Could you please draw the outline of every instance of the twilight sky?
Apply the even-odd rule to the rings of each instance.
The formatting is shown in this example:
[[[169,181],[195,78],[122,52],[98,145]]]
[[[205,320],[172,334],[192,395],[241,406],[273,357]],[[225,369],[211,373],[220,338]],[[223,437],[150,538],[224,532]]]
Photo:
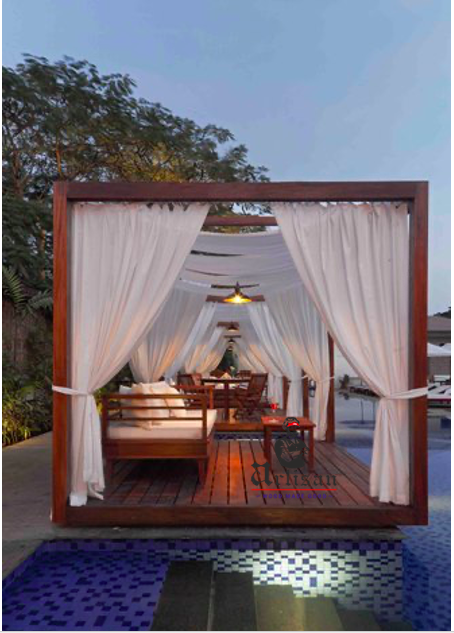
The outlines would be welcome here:
[[[251,162],[267,166],[272,180],[387,180],[426,179],[430,181],[430,312],[450,306],[450,0],[165,0],[74,0],[3,0],[3,65],[12,66],[19,62],[25,52],[56,60],[65,55],[95,63],[101,71],[129,73],[138,83],[137,95],[160,102],[180,115],[191,117],[200,124],[213,123],[230,129],[249,149]]]

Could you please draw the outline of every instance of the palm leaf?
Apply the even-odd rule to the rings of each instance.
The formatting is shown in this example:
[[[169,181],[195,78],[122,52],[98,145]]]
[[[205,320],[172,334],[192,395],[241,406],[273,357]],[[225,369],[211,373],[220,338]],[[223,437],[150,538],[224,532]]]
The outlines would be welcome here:
[[[23,284],[19,276],[12,269],[2,265],[2,289],[3,295],[9,298],[13,304],[15,310],[21,310],[25,304],[26,298]]]
[[[38,310],[47,311],[51,311],[53,306],[53,298],[49,291],[41,291],[36,294],[32,297],[29,300],[26,307],[28,312],[40,311]]]

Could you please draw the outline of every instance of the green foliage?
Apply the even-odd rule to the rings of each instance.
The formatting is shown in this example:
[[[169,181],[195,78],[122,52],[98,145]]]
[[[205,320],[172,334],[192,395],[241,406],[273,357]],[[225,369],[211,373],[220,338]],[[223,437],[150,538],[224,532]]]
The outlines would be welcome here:
[[[53,307],[53,298],[51,294],[47,291],[40,291],[30,298],[26,305],[26,309],[31,313],[39,311],[47,312],[51,312]]]
[[[13,68],[3,68],[4,113],[3,118],[4,160],[4,176],[7,189],[22,198],[43,199],[49,195],[53,182],[57,179],[80,180],[199,180],[206,181],[257,180],[265,178],[265,168],[252,166],[247,159],[247,150],[244,145],[233,145],[234,137],[230,131],[211,124],[201,127],[190,119],[177,116],[159,103],[152,103],[134,96],[135,82],[126,74],[101,75],[92,63],[67,58],[52,64],[45,58],[25,55],[24,62]]]
[[[221,360],[218,368],[233,374],[234,375],[238,372],[238,357],[234,350],[227,348],[222,359]],[[231,368],[235,368],[232,370]]]
[[[21,311],[26,301],[26,298],[22,281],[16,273],[8,267],[3,265],[2,268],[2,294],[10,300],[14,307],[15,311]]]
[[[52,312],[53,300],[52,296],[48,290],[40,291],[31,296],[27,295],[25,287],[19,275],[3,264],[2,269],[2,292],[3,296],[10,300],[16,313],[23,316],[27,314],[33,314],[38,311],[47,312]]]
[[[52,392],[51,387],[52,365],[52,336],[50,323],[45,318],[35,319],[33,328],[29,331],[26,342],[26,362],[19,367],[14,363],[10,354],[4,346],[3,353],[2,414],[2,444],[6,445],[27,439],[32,436],[51,430],[52,424]],[[27,314],[36,314],[38,310],[47,311],[51,305],[51,298],[44,292],[37,293],[31,297],[27,297],[20,279],[8,269],[3,269],[3,289],[8,293],[15,292],[15,307],[18,321]],[[10,294],[9,299],[14,300]]]
[[[44,58],[26,55],[23,62],[12,68],[3,68],[3,296],[13,303],[18,320],[29,314],[51,311],[52,305],[52,187],[55,180],[88,181],[266,181],[266,168],[250,165],[246,146],[237,143],[229,130],[210,124],[201,127],[189,118],[177,116],[159,103],[151,103],[135,96],[135,83],[128,75],[114,74],[102,75],[92,63],[67,58],[53,63]],[[51,397],[50,384],[51,366],[50,333],[42,332],[29,345],[30,365],[26,376],[6,360],[3,390],[3,442],[10,443],[50,428],[51,420]],[[233,204],[213,205],[212,213],[225,215],[234,213]]]
[[[18,274],[27,287],[39,290],[52,290],[52,214],[50,208],[50,203],[24,200],[7,193],[2,200],[3,207],[2,220],[3,242],[3,264]]]
[[[4,353],[3,362],[2,407],[2,445],[8,445],[21,441],[33,436],[50,430],[52,425],[52,403],[50,381],[39,374],[41,367],[35,368],[33,376],[16,370]]]
[[[235,143],[234,135],[229,130],[210,124],[201,127],[189,118],[177,116],[159,103],[151,103],[135,96],[135,82],[127,75],[116,74],[102,75],[92,63],[67,58],[53,63],[45,58],[26,55],[23,62],[12,68],[3,67],[3,263],[19,273],[27,286],[41,290],[50,289],[52,282],[52,223],[51,200],[52,187],[55,180],[192,181],[266,181],[266,169],[249,164],[246,146]],[[224,215],[233,213],[233,205],[213,205],[212,213]]]

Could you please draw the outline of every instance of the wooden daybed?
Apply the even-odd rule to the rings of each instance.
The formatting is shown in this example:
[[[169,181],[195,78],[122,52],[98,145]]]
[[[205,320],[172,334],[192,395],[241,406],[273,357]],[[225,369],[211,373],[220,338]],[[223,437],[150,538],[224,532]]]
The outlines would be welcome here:
[[[103,452],[106,462],[106,477],[110,480],[114,461],[124,459],[197,459],[200,482],[205,483],[208,464],[212,447],[217,410],[213,408],[213,387],[179,386],[180,395],[164,395],[169,404],[163,405],[163,394],[137,394],[113,393],[102,396],[102,436]],[[133,414],[139,411],[141,416],[139,421]],[[149,403],[154,400],[159,400],[158,406]]]

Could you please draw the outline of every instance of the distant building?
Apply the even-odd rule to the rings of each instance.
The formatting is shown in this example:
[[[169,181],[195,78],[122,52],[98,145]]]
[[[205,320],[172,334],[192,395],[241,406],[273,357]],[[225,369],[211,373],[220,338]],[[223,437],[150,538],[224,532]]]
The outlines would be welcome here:
[[[435,316],[428,316],[428,342],[438,346],[442,346],[451,343],[451,319],[449,318],[435,315]],[[450,357],[428,357],[428,369],[429,379],[433,379],[434,376],[441,375],[451,375],[451,361]]]
[[[443,345],[451,342],[451,319],[443,316],[428,316],[428,342],[437,345]]]

